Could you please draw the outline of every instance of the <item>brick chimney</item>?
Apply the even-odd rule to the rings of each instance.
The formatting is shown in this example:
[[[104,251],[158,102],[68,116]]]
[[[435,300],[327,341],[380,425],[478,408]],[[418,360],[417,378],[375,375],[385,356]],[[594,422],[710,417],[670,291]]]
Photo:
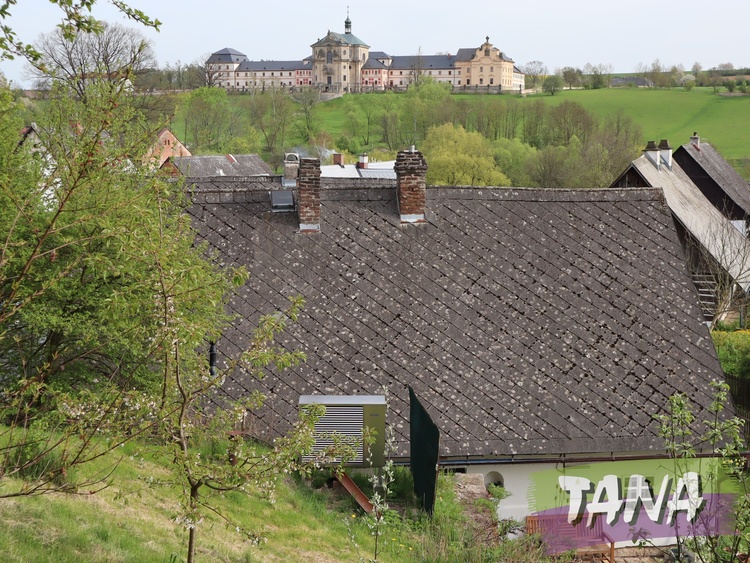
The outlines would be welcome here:
[[[297,203],[299,219],[299,227],[301,232],[318,232],[320,229],[320,178],[321,174],[320,165],[320,160],[316,158],[302,158],[299,163],[299,183]]]
[[[369,158],[367,153],[362,153],[359,157],[358,163],[357,164],[357,168],[360,169],[366,169],[368,168]]]
[[[333,153],[333,164],[342,167],[344,167],[344,155],[341,153]]]
[[[394,168],[397,178],[397,202],[401,223],[412,223],[425,221],[426,192],[426,184],[425,177],[427,169],[427,164],[421,152],[415,150],[413,146],[410,150],[399,151]]]

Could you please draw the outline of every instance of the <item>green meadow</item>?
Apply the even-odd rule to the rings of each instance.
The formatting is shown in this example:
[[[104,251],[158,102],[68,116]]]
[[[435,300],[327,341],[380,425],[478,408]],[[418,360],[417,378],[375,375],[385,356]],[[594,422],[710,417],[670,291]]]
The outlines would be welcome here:
[[[683,89],[657,89],[614,88],[595,90],[563,90],[552,96],[548,94],[539,94],[523,97],[516,95],[522,106],[540,100],[553,106],[568,100],[581,105],[594,116],[602,117],[620,110],[631,116],[642,129],[644,146],[646,141],[668,139],[674,149],[688,141],[693,132],[697,132],[701,139],[712,144],[726,158],[732,160],[750,158],[750,96],[729,96],[715,93],[709,88],[695,88],[689,92]],[[335,140],[345,132],[348,100],[359,106],[373,105],[380,106],[383,93],[370,94],[350,95],[321,103],[319,107],[319,119],[320,129],[330,133]],[[456,100],[465,100],[470,108],[484,95],[469,94],[453,95]],[[398,103],[403,103],[404,95],[398,94]]]

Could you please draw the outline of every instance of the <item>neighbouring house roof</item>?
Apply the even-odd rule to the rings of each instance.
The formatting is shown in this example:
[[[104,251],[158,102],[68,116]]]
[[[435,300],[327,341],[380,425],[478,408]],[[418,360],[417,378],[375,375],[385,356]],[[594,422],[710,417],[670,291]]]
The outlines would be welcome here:
[[[680,165],[696,184],[700,186],[702,182],[706,181],[710,182],[721,190],[737,205],[742,209],[746,217],[750,217],[750,186],[728,162],[709,144],[695,136],[692,141],[683,145],[675,151],[674,159],[679,161]],[[691,161],[696,166],[691,166]]]
[[[159,169],[170,156],[191,156],[190,152],[168,128],[164,127],[157,134],[157,139],[145,154],[145,160],[152,160],[152,166]]]
[[[675,160],[670,167],[663,163],[657,168],[649,157],[642,155],[632,163],[628,170],[634,169],[648,186],[662,188],[667,204],[676,218],[692,236],[742,288],[746,293],[750,288],[750,242],[731,223],[703,194]]]
[[[234,177],[270,176],[274,174],[269,166],[256,154],[242,155],[215,155],[171,157],[164,163],[165,167],[170,165],[177,169],[182,176],[194,178]]]
[[[296,213],[271,213],[268,193],[271,181],[198,180],[192,187],[194,225],[219,262],[248,268],[250,278],[228,305],[237,320],[219,342],[220,353],[232,358],[247,345],[260,315],[285,308],[290,296],[300,295],[307,301],[298,321],[276,340],[286,349],[305,352],[307,362],[258,381],[238,372],[228,379],[222,392],[237,397],[259,389],[268,398],[252,424],[251,433],[266,441],[283,434],[298,416],[299,395],[373,395],[389,389],[389,421],[396,432],[397,457],[408,457],[409,423],[408,385],[412,386],[441,431],[440,456],[466,460],[527,455],[661,451],[664,446],[652,415],[663,413],[669,396],[678,391],[688,393],[700,421],[711,398],[709,383],[723,376],[687,270],[671,216],[660,189],[561,190],[486,188],[428,188],[424,224],[402,225],[396,208],[395,182],[387,180],[322,179],[320,232],[301,234]]]
[[[365,169],[356,164],[340,165],[337,164],[321,166],[321,177],[328,178],[377,178],[395,180],[396,176],[394,169],[395,161],[388,161],[378,162],[370,161]]]

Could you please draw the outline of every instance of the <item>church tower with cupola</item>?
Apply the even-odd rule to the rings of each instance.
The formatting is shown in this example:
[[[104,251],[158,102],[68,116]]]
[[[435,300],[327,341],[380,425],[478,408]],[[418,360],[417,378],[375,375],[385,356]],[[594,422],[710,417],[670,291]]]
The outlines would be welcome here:
[[[336,92],[360,92],[362,80],[362,67],[369,57],[369,46],[352,33],[352,23],[347,10],[347,16],[344,23],[344,34],[328,31],[324,38],[319,40],[312,45],[313,77],[313,83],[319,86],[323,91]]]

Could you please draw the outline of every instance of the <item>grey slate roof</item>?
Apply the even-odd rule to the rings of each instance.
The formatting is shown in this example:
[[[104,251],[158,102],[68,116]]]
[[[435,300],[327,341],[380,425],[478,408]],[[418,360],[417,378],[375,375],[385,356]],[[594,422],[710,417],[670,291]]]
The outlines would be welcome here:
[[[457,52],[456,57],[455,55],[456,60],[463,61],[470,61],[473,57],[476,51],[476,48],[460,48]]]
[[[345,45],[359,46],[370,47],[367,44],[352,33],[340,33],[329,31],[325,37],[311,45],[311,47],[315,47],[329,42],[333,42],[338,44]]]
[[[439,69],[449,69],[454,67],[455,57],[448,55],[426,55],[410,56],[393,56],[390,68],[396,70],[404,70],[418,68],[423,70],[428,70],[432,68]]]
[[[209,178],[222,176],[231,177],[267,176],[274,174],[271,169],[257,154],[247,155],[212,155],[171,157],[170,161],[179,169],[181,174],[187,177],[198,178]]]
[[[408,456],[409,416],[407,385],[411,385],[441,430],[441,455],[452,457],[627,452],[664,449],[651,415],[664,410],[668,396],[677,391],[689,393],[700,420],[710,399],[709,382],[722,376],[661,190],[648,189],[565,190],[462,188],[428,188],[426,224],[402,226],[397,213],[392,180],[344,180],[323,183],[320,233],[300,234],[295,213],[270,213],[266,183],[204,181],[195,186],[193,213],[196,227],[222,263],[247,266],[252,277],[230,302],[238,321],[219,342],[220,353],[232,356],[247,343],[259,316],[284,307],[290,295],[301,294],[307,302],[300,319],[278,341],[288,349],[305,351],[308,360],[302,365],[255,382],[238,373],[223,390],[234,397],[258,388],[268,397],[254,424],[253,433],[266,440],[281,434],[296,417],[298,396],[314,394],[378,394],[384,384],[390,392],[389,418],[397,434],[398,456]]]
[[[292,71],[310,69],[312,68],[308,58],[307,60],[277,61],[246,61],[241,63],[237,69],[238,72],[245,71]]]
[[[750,216],[750,186],[724,158],[708,143],[704,141],[694,144],[690,142],[682,145],[675,153],[677,159],[684,155],[694,161],[716,185],[720,189],[726,193],[744,212],[748,216]]]
[[[246,55],[234,49],[229,48],[225,48],[212,54],[209,58],[207,62],[210,63],[236,62],[240,62],[246,60]]]
[[[362,66],[363,69],[383,69],[388,67],[377,59],[371,56]]]

